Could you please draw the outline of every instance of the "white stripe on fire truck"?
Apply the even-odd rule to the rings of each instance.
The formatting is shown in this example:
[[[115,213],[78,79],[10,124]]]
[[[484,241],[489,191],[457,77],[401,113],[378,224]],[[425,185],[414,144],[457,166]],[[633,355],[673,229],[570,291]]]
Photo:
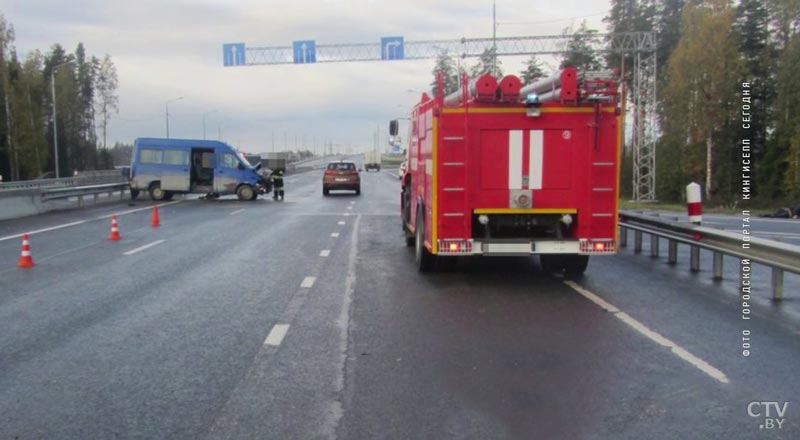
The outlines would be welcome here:
[[[509,189],[522,189],[522,162],[523,154],[522,147],[523,145],[522,130],[511,130],[509,133],[509,158],[508,162],[509,166],[508,172],[509,180]]]
[[[529,171],[529,189],[542,189],[543,158],[543,130],[532,130],[529,132],[530,138]]]

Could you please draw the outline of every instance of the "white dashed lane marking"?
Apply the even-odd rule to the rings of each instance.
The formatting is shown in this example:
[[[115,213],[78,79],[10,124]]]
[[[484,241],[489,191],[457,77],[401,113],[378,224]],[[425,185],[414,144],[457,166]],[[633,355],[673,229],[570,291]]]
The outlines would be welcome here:
[[[275,324],[265,340],[263,345],[268,346],[279,346],[287,333],[290,326],[289,324]]]
[[[245,211],[245,209],[243,208],[231,212],[229,215],[234,216],[232,215],[236,215]]]
[[[332,232],[331,237],[337,238],[335,237],[339,237],[339,233],[333,233]]]
[[[124,252],[124,255],[129,256],[145,250],[158,245],[166,241],[162,239],[134,249]]]
[[[309,276],[310,277],[305,277],[301,283],[300,287],[305,288],[310,288],[314,285],[316,278],[317,277],[313,277]]]
[[[672,353],[692,365],[721,383],[729,383],[729,380],[725,374],[702,359],[699,358],[657,332],[649,328],[645,325],[606,301],[572,281],[564,281],[564,283],[583,296],[615,316],[638,332],[654,342],[660,345],[670,349]]]
[[[338,225],[344,225],[346,224],[345,221],[340,221],[339,220]]]
[[[330,250],[322,250],[320,253],[320,257],[328,257],[330,254]]]

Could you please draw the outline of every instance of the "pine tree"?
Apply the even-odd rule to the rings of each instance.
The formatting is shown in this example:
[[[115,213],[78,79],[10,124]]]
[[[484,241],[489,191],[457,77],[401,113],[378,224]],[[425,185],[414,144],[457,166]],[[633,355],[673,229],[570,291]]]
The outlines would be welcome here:
[[[609,14],[602,20],[608,25],[610,34],[617,34],[637,32],[651,32],[654,28],[653,24],[656,9],[651,0],[612,0]],[[611,53],[605,56],[606,64],[609,68],[618,68],[625,73],[625,79],[628,89],[632,86],[635,56],[633,53],[617,54]]]
[[[601,66],[596,52],[593,47],[600,44],[596,36],[598,30],[589,29],[585,20],[584,20],[576,31],[572,33],[572,38],[568,43],[560,65],[562,69],[569,66],[573,66],[580,71],[594,71],[599,70]],[[565,35],[569,34],[569,30],[565,29]]]
[[[496,47],[492,47],[484,50],[480,56],[477,64],[470,69],[470,78],[475,78],[483,74],[488,73],[498,79],[502,78],[503,74],[501,67],[501,62],[496,55]]]
[[[782,199],[788,196],[797,195],[797,185],[800,181],[800,170],[797,163],[800,158],[800,77],[797,73],[800,68],[800,36],[795,35],[789,42],[780,59],[777,77],[775,112],[775,137],[763,159],[763,169],[759,172],[766,178],[765,185],[762,192],[771,199]]]
[[[118,97],[116,93],[118,86],[118,81],[116,68],[111,59],[110,55],[106,54],[98,66],[96,80],[96,89],[97,93],[95,102],[95,106],[100,120],[100,126],[102,133],[102,145],[104,149],[106,148],[107,136],[107,129],[112,113],[118,113]]]
[[[18,179],[19,174],[18,153],[15,148],[12,129],[12,120],[11,85],[8,66],[9,60],[13,51],[14,35],[14,27],[7,23],[4,16],[0,13],[0,94],[2,94],[2,102],[0,102],[0,146],[0,160],[0,174],[5,173],[6,179],[14,180]]]
[[[681,157],[684,175],[689,180],[704,180],[706,197],[710,199],[716,192],[715,179],[718,169],[725,171],[731,166],[726,160],[731,157],[729,148],[735,148],[733,136],[726,128],[734,116],[738,98],[737,94],[743,67],[740,60],[733,32],[735,13],[726,0],[709,0],[702,3],[691,3],[684,8],[681,24],[681,37],[670,58],[667,68],[667,82],[662,95],[670,97],[664,101],[664,130],[677,145],[685,145]]]
[[[520,79],[523,85],[531,83],[546,76],[543,70],[539,59],[534,56],[530,56],[532,57],[526,62],[526,68],[520,74]]]
[[[437,77],[440,72],[442,74],[444,83],[444,96],[458,90],[459,79],[457,69],[453,57],[446,51],[441,51],[437,57],[435,62],[435,66],[433,70],[433,75],[434,77],[431,86],[434,96],[437,94],[436,88],[437,84]]]

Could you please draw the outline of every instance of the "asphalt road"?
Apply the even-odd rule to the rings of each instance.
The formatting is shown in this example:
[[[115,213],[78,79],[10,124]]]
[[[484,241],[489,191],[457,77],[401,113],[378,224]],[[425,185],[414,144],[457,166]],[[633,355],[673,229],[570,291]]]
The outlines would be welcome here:
[[[768,273],[757,272],[752,319],[743,322],[734,274],[713,283],[707,256],[701,273],[690,274],[683,253],[677,267],[627,249],[614,256],[593,258],[584,277],[573,282],[542,273],[535,258],[461,260],[453,272],[422,275],[414,271],[412,250],[404,245],[398,217],[398,184],[393,170],[378,173],[363,173],[362,196],[343,193],[322,197],[320,170],[286,178],[286,202],[261,199],[255,202],[185,200],[160,207],[162,227],[149,227],[151,202],[118,203],[0,223],[0,439],[299,439],[332,438],[710,439],[797,438],[800,434],[800,321],[797,278],[786,277],[786,300],[777,305],[768,300]],[[751,402],[788,402],[781,429],[766,429],[765,405],[747,406]],[[16,269],[21,232],[38,231],[31,238],[36,268]],[[119,213],[122,241],[106,241],[111,213]],[[751,356],[742,357],[742,330],[750,330]]]

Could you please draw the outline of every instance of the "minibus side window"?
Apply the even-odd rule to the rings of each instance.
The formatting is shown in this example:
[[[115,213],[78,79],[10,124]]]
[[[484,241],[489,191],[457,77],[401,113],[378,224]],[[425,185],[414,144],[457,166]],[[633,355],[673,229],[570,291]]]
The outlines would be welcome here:
[[[169,165],[178,165],[189,166],[189,156],[188,151],[176,150],[164,150],[163,157],[163,163]]]
[[[139,159],[140,163],[145,164],[162,164],[162,150],[146,149],[141,149],[139,155]]]

